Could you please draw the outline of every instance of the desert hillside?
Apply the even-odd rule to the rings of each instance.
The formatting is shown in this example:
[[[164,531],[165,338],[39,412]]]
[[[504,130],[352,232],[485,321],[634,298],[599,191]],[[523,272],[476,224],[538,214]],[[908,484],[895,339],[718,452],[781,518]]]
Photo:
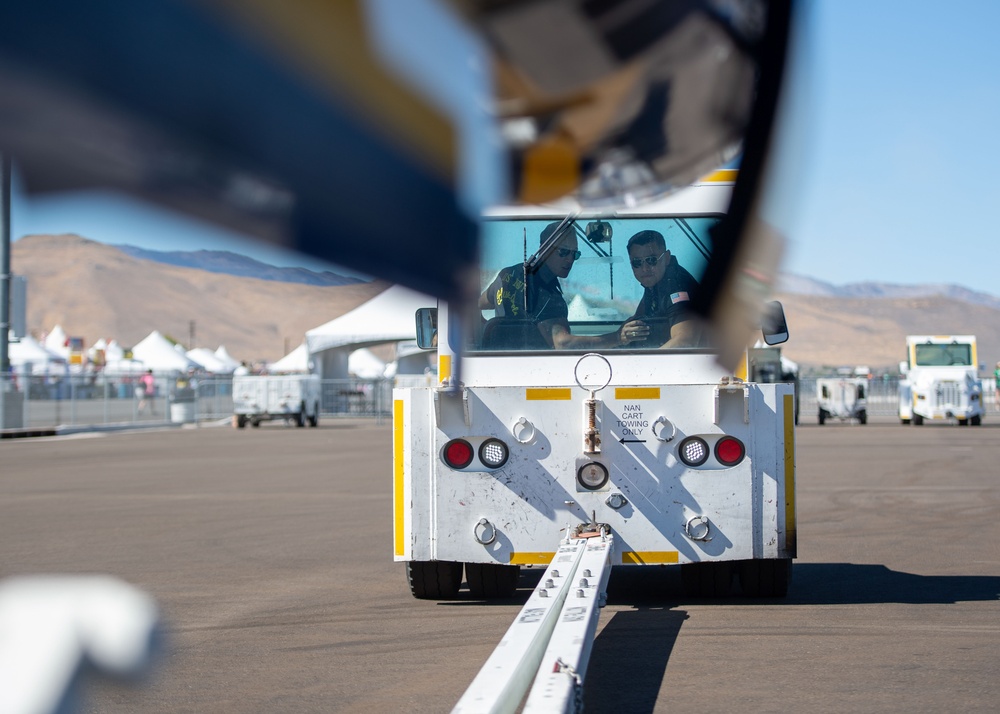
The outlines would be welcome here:
[[[384,282],[325,287],[241,277],[176,266],[133,257],[116,248],[72,235],[36,235],[20,239],[12,245],[12,272],[28,278],[27,317],[29,331],[36,336],[60,324],[68,334],[85,338],[87,346],[104,336],[129,348],[155,329],[190,347],[226,348],[236,359],[274,361],[302,342],[305,332],[347,312],[388,287]],[[783,354],[807,368],[867,365],[875,370],[893,369],[904,356],[906,334],[976,334],[979,342],[979,361],[989,369],[1000,359],[1000,310],[994,304],[979,304],[954,297],[846,297],[788,291],[777,296],[785,306],[791,336]],[[189,345],[190,323],[195,325],[194,345]]]
[[[27,331],[37,336],[59,325],[70,335],[83,337],[88,347],[100,338],[114,339],[129,349],[155,329],[189,347],[225,347],[234,358],[247,361],[276,360],[301,343],[306,332],[354,308],[389,286],[383,282],[323,287],[231,276],[134,258],[116,248],[73,235],[35,235],[22,238],[11,245],[12,273],[27,277]],[[193,321],[195,344],[189,345]]]
[[[784,293],[777,296],[784,306],[790,330],[790,338],[782,353],[804,366],[827,367],[866,365],[875,370],[896,367],[905,357],[905,337],[909,334],[972,334],[976,336],[979,350],[978,361],[986,365],[988,373],[1000,358],[1000,309],[945,297],[883,298],[837,298]]]

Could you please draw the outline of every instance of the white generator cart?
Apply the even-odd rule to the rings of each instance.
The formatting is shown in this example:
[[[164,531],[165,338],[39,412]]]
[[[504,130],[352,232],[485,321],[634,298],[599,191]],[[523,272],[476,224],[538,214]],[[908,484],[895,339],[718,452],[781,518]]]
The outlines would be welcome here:
[[[952,421],[962,425],[980,425],[985,412],[982,393],[982,385],[978,373],[976,338],[971,335],[914,335],[907,337],[907,361],[901,362],[900,369],[904,377],[899,384],[899,418],[903,424],[922,425],[925,420]]]
[[[794,426],[794,386],[745,382],[746,361],[736,375],[719,366],[716,353],[703,339],[674,348],[622,334],[621,328],[645,295],[636,275],[648,265],[643,257],[635,270],[626,246],[633,234],[651,230],[663,235],[668,254],[651,255],[650,266],[675,261],[697,279],[703,274],[712,246],[711,232],[727,202],[730,186],[705,182],[648,207],[598,217],[537,207],[492,212],[482,230],[481,299],[471,324],[456,330],[459,308],[444,304],[417,313],[419,342],[437,350],[440,386],[394,389],[394,560],[405,563],[412,595],[421,599],[453,599],[465,581],[474,598],[508,597],[515,591],[520,567],[552,567],[562,538],[581,532],[608,534],[610,566],[678,566],[687,592],[702,596],[727,596],[736,582],[748,596],[784,596],[796,552]],[[564,301],[567,324],[575,342],[549,344],[549,324],[535,319],[531,300]],[[540,268],[552,256],[576,258],[556,287]],[[502,314],[488,297],[507,284],[516,292],[513,308]],[[553,223],[561,224],[554,239],[540,244],[540,234]],[[533,293],[529,281],[546,279],[550,288]],[[679,304],[689,297],[677,291],[662,297]],[[461,359],[460,382],[450,379],[457,359]],[[530,285],[518,293],[519,279]]]
[[[307,425],[314,427],[318,425],[321,399],[320,376],[313,374],[295,375],[251,375],[235,376],[233,380],[234,427],[244,428],[248,422],[253,428],[265,421],[281,419],[300,427]]]
[[[829,419],[834,418],[844,421],[855,420],[864,425],[867,421],[866,395],[868,384],[865,378],[818,378],[816,382],[816,392],[818,407],[818,422],[821,426]]]

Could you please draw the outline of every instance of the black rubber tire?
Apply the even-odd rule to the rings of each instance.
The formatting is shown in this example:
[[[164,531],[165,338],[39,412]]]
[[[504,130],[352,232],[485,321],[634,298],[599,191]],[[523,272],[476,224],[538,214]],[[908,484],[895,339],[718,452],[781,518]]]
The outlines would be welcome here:
[[[762,559],[756,560],[739,561],[737,569],[741,590],[744,596],[756,598],[786,597],[791,578],[792,566],[792,559]]]
[[[461,562],[439,561],[424,562],[420,561],[411,561],[406,563],[406,573],[412,596],[419,599],[447,600],[456,598],[461,584],[463,566]]]
[[[681,581],[684,594],[690,597],[715,598],[727,597],[732,594],[733,572],[732,562],[702,562],[700,563],[686,563],[681,565]]]
[[[911,421],[910,419],[902,418],[901,419],[901,424],[905,425],[909,425]]]
[[[826,420],[826,413],[824,409],[820,409],[818,415],[818,421],[819,425],[824,425]]]
[[[303,401],[300,405],[300,409],[294,416],[294,420],[295,426],[300,428],[305,426],[306,421],[305,412],[305,405]]]
[[[318,425],[319,417],[319,406],[318,402],[314,404],[314,411],[312,415],[308,419],[308,423],[310,427],[315,427]]]
[[[914,414],[912,418],[912,422],[914,426],[919,426],[923,425],[924,419],[922,415]]]
[[[251,418],[250,423],[253,428],[259,428],[261,421],[258,419],[252,419]]]
[[[862,425],[867,423],[867,415],[866,411],[861,411],[858,416],[859,422]]]
[[[519,578],[520,567],[513,565],[508,565],[489,563],[465,563],[466,580],[472,597],[479,599],[502,599],[512,597],[516,590]]]
[[[970,424],[973,426],[980,426],[981,424],[981,416],[979,415],[975,415],[970,418]]]
[[[241,429],[245,428],[247,421],[247,417],[244,415],[237,415],[235,419],[235,425],[237,429]]]

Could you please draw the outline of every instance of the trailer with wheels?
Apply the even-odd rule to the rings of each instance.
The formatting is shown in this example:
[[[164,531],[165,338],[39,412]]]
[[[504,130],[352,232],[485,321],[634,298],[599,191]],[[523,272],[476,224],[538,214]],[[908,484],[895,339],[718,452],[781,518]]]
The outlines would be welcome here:
[[[866,379],[858,377],[843,377],[839,378],[817,378],[816,387],[818,411],[818,423],[822,426],[827,420],[835,418],[844,421],[855,420],[860,424],[867,424],[867,400],[866,395],[868,384]]]
[[[243,428],[248,424],[254,428],[266,421],[279,419],[299,427],[318,425],[321,400],[320,380],[318,375],[312,374],[295,375],[237,375],[233,380],[234,427]]]

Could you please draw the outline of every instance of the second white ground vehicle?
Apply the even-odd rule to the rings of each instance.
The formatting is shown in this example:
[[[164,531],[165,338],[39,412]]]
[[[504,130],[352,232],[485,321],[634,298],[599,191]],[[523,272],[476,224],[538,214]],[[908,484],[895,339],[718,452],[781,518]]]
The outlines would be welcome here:
[[[867,399],[866,395],[868,384],[866,379],[857,377],[839,377],[837,378],[817,378],[816,383],[816,392],[818,408],[818,422],[821,426],[828,420],[834,418],[844,421],[856,420],[861,424],[867,424]]]
[[[971,335],[912,335],[907,337],[907,360],[899,365],[904,377],[899,386],[899,417],[903,424],[921,425],[926,420],[953,420],[962,425],[980,425],[985,412],[978,370],[976,338]]]
[[[280,418],[301,428],[307,424],[313,427],[318,425],[321,399],[320,378],[315,374],[294,375],[251,375],[235,376],[233,380],[234,426],[242,429],[247,423],[256,428],[263,422]]]

